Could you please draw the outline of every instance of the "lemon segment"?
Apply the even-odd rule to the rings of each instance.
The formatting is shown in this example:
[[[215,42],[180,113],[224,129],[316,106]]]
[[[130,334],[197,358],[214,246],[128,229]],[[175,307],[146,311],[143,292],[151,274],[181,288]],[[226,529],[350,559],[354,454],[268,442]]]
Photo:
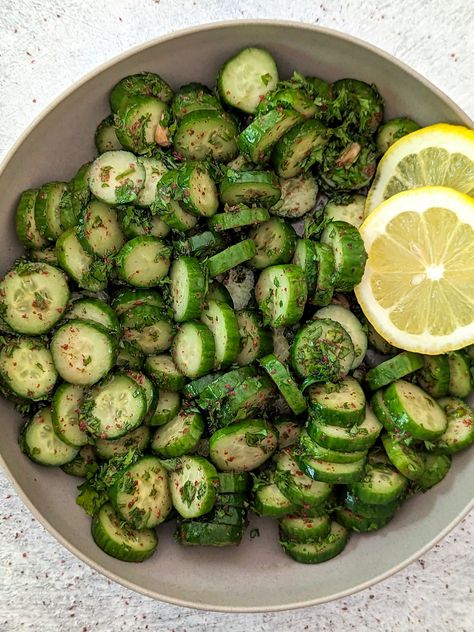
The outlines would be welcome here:
[[[368,194],[365,209],[366,217],[385,200],[403,191],[425,186],[445,186],[474,197],[474,131],[462,126],[446,124],[437,124],[420,129],[405,136],[392,145],[380,160],[372,185]]]
[[[380,335],[394,346],[410,351],[433,355],[458,349],[474,342],[474,198],[446,187],[422,187],[399,193],[388,199],[366,218],[360,229],[368,257],[363,277],[354,292],[368,320]]]

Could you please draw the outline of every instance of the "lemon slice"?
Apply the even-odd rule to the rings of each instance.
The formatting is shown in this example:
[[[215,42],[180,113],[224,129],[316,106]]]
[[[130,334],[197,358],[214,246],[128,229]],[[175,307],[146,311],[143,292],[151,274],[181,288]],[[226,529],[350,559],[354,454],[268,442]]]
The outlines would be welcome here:
[[[363,278],[355,290],[357,298],[367,318],[379,334],[394,346],[407,350],[432,355],[444,353],[474,343],[474,199],[447,187],[423,187],[397,194],[384,202],[366,218],[360,229],[368,256]]]
[[[474,197],[474,131],[462,126],[445,124],[436,124],[419,130],[402,137],[388,149],[379,163],[374,180],[366,200],[365,215],[369,214],[383,201],[402,191],[424,186],[437,185],[450,187]]]

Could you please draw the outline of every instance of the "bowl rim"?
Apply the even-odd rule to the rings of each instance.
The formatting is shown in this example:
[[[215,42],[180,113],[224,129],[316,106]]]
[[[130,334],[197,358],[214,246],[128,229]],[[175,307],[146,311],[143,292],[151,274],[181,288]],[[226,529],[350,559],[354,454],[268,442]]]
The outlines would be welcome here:
[[[467,126],[474,127],[474,122],[455,102],[436,86],[406,63],[374,45],[355,36],[330,28],[292,20],[266,19],[243,19],[218,21],[196,25],[165,34],[129,48],[125,51],[100,64],[85,74],[46,105],[20,135],[7,152],[0,165],[0,177],[17,150],[30,134],[52,110],[71,94],[98,74],[133,55],[156,45],[204,31],[211,31],[229,28],[233,28],[237,25],[250,26],[268,26],[304,30],[331,36],[337,39],[354,44],[375,54],[410,74],[448,105]],[[49,521],[34,505],[13,475],[0,452],[0,464],[24,504],[43,527],[63,546],[76,557],[95,571],[128,589],[158,601],[162,601],[173,605],[205,611],[232,613],[278,612],[314,606],[344,598],[366,589],[392,576],[419,558],[446,536],[474,507],[474,497],[466,506],[446,527],[427,543],[410,556],[395,566],[371,579],[344,590],[326,596],[298,602],[284,603],[274,606],[219,606],[214,604],[198,603],[185,599],[174,598],[139,586],[100,565],[79,550],[76,546],[61,535]]]

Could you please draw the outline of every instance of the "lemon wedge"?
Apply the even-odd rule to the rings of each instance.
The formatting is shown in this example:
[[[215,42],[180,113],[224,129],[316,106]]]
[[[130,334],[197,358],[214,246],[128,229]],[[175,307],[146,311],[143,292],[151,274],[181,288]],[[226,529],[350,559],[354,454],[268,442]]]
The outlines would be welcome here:
[[[424,186],[446,186],[474,197],[474,131],[462,126],[446,124],[436,124],[411,133],[403,137],[393,144],[380,160],[373,183],[367,196],[365,215],[370,214],[383,201],[402,191]]]
[[[432,355],[448,352],[474,343],[474,198],[447,187],[423,187],[396,194],[381,204],[365,220],[360,230],[368,256],[363,278],[354,291],[367,318],[379,334],[394,346],[407,350]]]

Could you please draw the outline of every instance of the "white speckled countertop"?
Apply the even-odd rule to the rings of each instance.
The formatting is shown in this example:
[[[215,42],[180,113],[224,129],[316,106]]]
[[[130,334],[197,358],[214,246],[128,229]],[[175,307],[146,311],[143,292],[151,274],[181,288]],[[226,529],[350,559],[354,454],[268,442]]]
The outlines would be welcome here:
[[[474,119],[474,42],[472,35],[474,4],[468,0],[424,0],[381,0],[377,3],[360,0],[272,0],[113,0],[0,0],[0,158],[23,129],[53,98],[96,65],[138,43],[191,25],[227,19],[252,18],[280,18],[322,25],[356,35],[399,57],[440,87]],[[29,630],[44,632],[77,630],[82,632],[155,631],[164,632],[194,630],[237,632],[248,630],[308,631],[347,630],[468,632],[474,629],[474,512],[467,517],[443,542],[395,576],[357,595],[329,604],[285,613],[244,615],[205,613],[156,602],[115,585],[77,560],[51,537],[24,507],[6,477],[0,471],[0,631]]]

